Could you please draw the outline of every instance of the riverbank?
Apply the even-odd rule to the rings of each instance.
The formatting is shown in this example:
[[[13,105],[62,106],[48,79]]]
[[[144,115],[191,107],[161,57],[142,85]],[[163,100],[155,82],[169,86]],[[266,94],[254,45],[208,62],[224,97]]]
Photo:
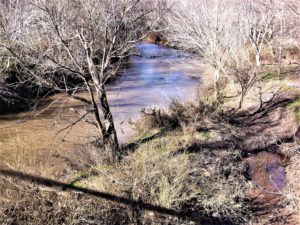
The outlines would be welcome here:
[[[202,103],[197,106],[175,104],[168,113],[161,112],[159,116],[152,113],[145,115],[140,122],[139,133],[135,140],[138,145],[130,150],[120,163],[115,165],[108,164],[93,152],[92,146],[82,146],[80,167],[73,167],[73,172],[64,177],[54,178],[79,189],[78,193],[69,192],[67,187],[54,188],[50,181],[44,183],[41,179],[33,178],[34,184],[23,180],[24,176],[15,178],[8,176],[1,178],[5,187],[5,203],[0,206],[3,224],[10,224],[12,217],[16,223],[25,224],[30,221],[38,224],[48,222],[58,224],[62,219],[65,223],[89,220],[94,223],[109,224],[119,223],[128,224],[138,220],[142,224],[250,224],[277,224],[283,221],[287,224],[296,224],[293,217],[297,209],[297,198],[298,178],[297,159],[299,155],[298,145],[292,141],[296,127],[294,123],[294,109],[298,103],[292,100],[288,103],[278,104],[275,110],[270,112],[267,117],[259,118],[253,116],[245,118],[241,117],[238,124],[226,121],[220,111]],[[105,193],[115,196],[112,201],[105,201],[107,195],[91,196],[80,188],[95,190],[99,193]],[[161,207],[148,210],[144,208],[145,203]],[[176,119],[171,112],[185,112]],[[32,217],[32,212],[48,216]],[[173,210],[172,216],[161,208]],[[16,195],[20,195],[17,205],[14,199]],[[37,184],[44,184],[38,188],[33,187]],[[76,160],[71,160],[72,165],[76,165]],[[266,123],[266,127],[257,126]],[[120,198],[128,200],[118,202]],[[134,201],[136,203],[123,203]]]

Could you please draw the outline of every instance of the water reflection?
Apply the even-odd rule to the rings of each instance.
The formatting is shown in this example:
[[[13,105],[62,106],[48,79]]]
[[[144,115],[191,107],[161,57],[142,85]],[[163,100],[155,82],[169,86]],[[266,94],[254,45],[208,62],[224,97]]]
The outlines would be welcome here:
[[[191,100],[196,98],[197,92],[199,85],[199,79],[192,77],[200,77],[201,72],[198,67],[192,65],[189,61],[189,57],[179,53],[172,49],[162,46],[146,43],[142,43],[136,46],[140,56],[131,56],[129,66],[121,73],[120,79],[107,86],[109,98],[121,142],[125,141],[131,133],[130,127],[123,125],[123,133],[119,127],[128,121],[128,119],[137,119],[141,109],[148,107],[164,107],[168,105],[171,98],[176,98],[182,100]]]

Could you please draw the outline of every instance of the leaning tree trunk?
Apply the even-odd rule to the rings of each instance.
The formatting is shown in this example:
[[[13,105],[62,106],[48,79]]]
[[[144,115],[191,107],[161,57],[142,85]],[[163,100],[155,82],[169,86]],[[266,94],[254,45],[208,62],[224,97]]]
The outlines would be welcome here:
[[[91,50],[84,38],[82,38],[84,44],[86,49],[88,68],[92,79],[96,89],[97,97],[98,101],[96,103],[96,110],[98,113],[94,114],[98,123],[100,127],[102,140],[105,150],[109,155],[110,162],[115,162],[119,160],[120,156],[120,150],[117,135],[116,129],[115,129],[113,117],[109,106],[105,88],[104,86],[105,82],[103,82],[104,78],[104,70],[99,71],[99,69],[94,63],[92,57]],[[103,120],[100,115],[100,110],[103,115]]]
[[[103,113],[104,119],[104,124],[102,132],[102,136],[105,149],[105,151],[109,154],[109,158],[111,162],[114,162],[119,160],[120,156],[120,151],[118,139],[116,129],[114,123],[113,117],[109,106],[105,88],[103,84],[101,88],[98,92],[98,96],[101,109]]]

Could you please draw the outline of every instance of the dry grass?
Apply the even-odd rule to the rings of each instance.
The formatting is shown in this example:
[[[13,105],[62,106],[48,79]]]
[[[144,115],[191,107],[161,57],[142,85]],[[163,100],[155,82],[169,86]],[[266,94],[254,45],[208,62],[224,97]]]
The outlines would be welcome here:
[[[5,187],[3,190],[3,183],[0,186],[0,191],[1,195],[0,202],[0,223],[4,225],[22,224],[51,224],[55,225],[62,224],[78,225],[87,224],[101,224],[106,225],[129,224],[129,211],[123,206],[100,200],[91,198],[80,194],[59,191],[48,188],[39,188],[34,185],[23,182],[13,179],[1,179],[1,182],[5,182]],[[16,201],[16,196],[19,200]]]
[[[100,163],[91,169],[79,172],[73,178],[72,185],[89,188],[127,198],[177,210],[184,215],[192,216],[196,220],[201,221],[205,224],[219,224],[215,221],[239,221],[240,224],[245,222],[248,217],[245,199],[245,192],[246,183],[239,167],[240,161],[239,153],[233,149],[228,150],[216,149],[216,151],[202,149],[198,149],[197,153],[181,152],[177,150],[189,146],[193,141],[210,139],[210,132],[194,134],[193,139],[188,131],[173,131],[161,137],[140,145],[138,149],[124,158],[122,162],[116,165],[107,165]],[[3,224],[43,224],[47,223],[56,224],[132,224],[138,218],[142,224],[195,224],[185,220],[156,213],[142,211],[141,215],[135,215],[130,207],[91,198],[79,193],[75,194],[47,188],[38,187],[34,185],[14,179],[1,177],[0,220]]]
[[[291,43],[287,45],[282,49],[282,51],[283,59],[286,60],[287,63],[299,63],[300,61],[300,44],[298,43]]]
[[[289,180],[288,185],[284,193],[286,200],[288,203],[288,209],[293,215],[293,220],[295,224],[299,223],[300,221],[300,187],[299,180],[297,179],[300,175],[300,169],[299,160],[300,162],[299,145],[296,153],[295,151],[293,157],[291,157],[291,161],[289,165],[288,165],[286,169],[287,173],[287,180]]]
[[[132,198],[135,199],[174,209],[190,214],[194,214],[198,219],[211,218],[218,218],[221,220],[238,220],[241,222],[248,217],[245,216],[246,208],[244,203],[245,181],[238,168],[238,152],[218,150],[217,156],[205,150],[195,154],[185,153],[176,153],[179,148],[190,144],[190,134],[185,134],[181,132],[174,132],[162,137],[141,145],[134,153],[129,155],[122,163],[116,166],[99,166],[95,168],[100,175],[93,176],[78,183],[77,185]],[[148,213],[143,213],[143,220],[149,220]],[[156,224],[155,220],[159,218],[153,216],[151,224]],[[215,163],[210,164],[211,160]]]
[[[290,90],[288,78],[280,74],[279,73],[279,68],[276,66],[269,66],[267,65],[262,67],[256,72],[257,74],[256,80],[253,84],[249,89],[246,95],[243,100],[242,107],[238,110],[253,112],[260,107],[261,101],[266,102],[272,99],[276,100],[277,99],[285,95],[286,92]],[[228,81],[223,87],[222,94],[224,97],[222,100],[222,106],[221,106],[224,111],[229,111],[238,108],[240,99],[241,96],[237,93],[241,93],[241,86],[238,84],[234,85]]]
[[[116,166],[100,165],[95,168],[101,175],[90,178],[78,184],[102,191],[109,191],[119,195],[129,194],[133,199],[140,199],[144,201],[150,201],[156,204],[168,207],[170,206],[175,202],[180,200],[180,194],[185,177],[188,172],[188,159],[187,155],[180,155],[176,157],[170,158],[168,156],[170,152],[175,151],[180,144],[176,139],[179,137],[176,135],[169,135],[153,141],[148,144],[142,145],[137,151],[125,158],[121,164]]]
[[[43,176],[51,174],[51,168],[49,160],[49,156],[45,155],[45,150],[38,148],[38,143],[36,139],[28,139],[22,136],[13,137],[14,142],[14,146],[12,146],[10,151],[7,151],[7,146],[4,148],[3,146],[8,144],[6,143],[0,143],[0,160],[2,165],[6,167],[14,169],[20,171],[25,171],[31,173],[43,175]],[[6,138],[9,139],[9,137]]]
[[[211,120],[218,119],[223,110],[219,107],[219,103],[204,98],[202,99],[198,98],[195,102],[190,103],[190,102],[183,103],[179,101],[175,100],[172,101],[167,109],[165,110],[154,108],[147,109],[142,112],[141,119],[134,124],[137,134],[143,134],[140,136],[147,136],[148,132],[153,133],[153,131],[164,131],[181,130],[190,134],[197,128],[197,124],[205,122],[207,119]]]

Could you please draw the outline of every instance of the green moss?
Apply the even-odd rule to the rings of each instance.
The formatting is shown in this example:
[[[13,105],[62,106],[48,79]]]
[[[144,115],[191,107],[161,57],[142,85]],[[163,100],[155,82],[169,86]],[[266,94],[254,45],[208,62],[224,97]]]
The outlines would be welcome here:
[[[197,138],[198,139],[202,141],[208,141],[211,137],[211,136],[210,132],[203,131],[203,132],[198,133]]]
[[[261,73],[260,76],[264,81],[271,80],[283,80],[284,78],[278,71],[272,70],[268,70],[268,71]]]
[[[296,98],[294,101],[287,106],[293,113],[294,120],[298,123],[300,123],[300,98]]]
[[[283,80],[287,78],[286,74],[287,75],[296,71],[294,70],[296,69],[300,66],[291,64],[292,65],[282,65],[280,68],[276,65],[266,65],[261,73],[259,73],[259,76],[264,80]]]
[[[76,187],[82,187],[81,182],[82,181],[76,181],[70,184],[73,186]]]
[[[297,123],[300,123],[300,110],[296,110],[298,111],[294,111],[294,118]]]
[[[92,177],[92,172],[89,168],[89,170],[79,171],[71,181],[69,184],[76,187],[80,187],[81,185],[81,181],[90,177],[91,175]]]
[[[142,131],[137,133],[130,139],[128,143],[132,143],[139,142],[146,139],[159,132],[157,129],[151,129],[153,130]]]
[[[290,104],[289,103],[287,107],[291,108],[300,107],[300,97],[298,98],[297,98],[292,102]]]

